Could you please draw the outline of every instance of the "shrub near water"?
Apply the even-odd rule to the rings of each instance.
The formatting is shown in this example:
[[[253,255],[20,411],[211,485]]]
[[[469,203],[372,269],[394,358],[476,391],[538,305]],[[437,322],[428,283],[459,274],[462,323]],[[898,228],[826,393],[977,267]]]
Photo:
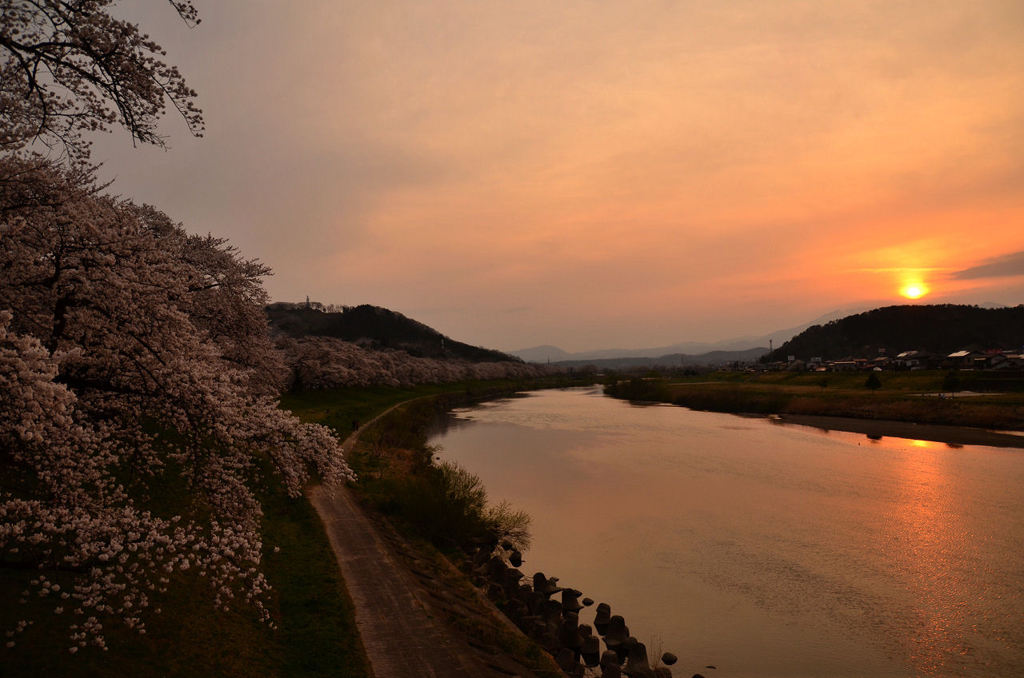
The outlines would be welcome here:
[[[392,507],[398,517],[414,528],[418,535],[440,546],[453,546],[485,536],[487,527],[485,518],[486,492],[478,476],[469,472],[452,462],[443,462],[429,468],[426,473],[408,476],[398,482],[396,497]]]
[[[360,446],[351,457],[360,476],[359,491],[378,509],[395,520],[407,533],[430,542],[444,550],[451,551],[485,541],[506,539],[522,549],[528,544],[529,516],[503,503],[489,507],[485,487],[478,476],[450,461],[434,462],[436,448],[427,445],[427,433],[439,416],[453,406],[453,400],[442,397],[410,403],[374,426],[363,437]]]
[[[457,550],[484,541],[495,541],[506,539],[519,548],[525,548],[529,541],[528,531],[529,517],[526,513],[513,510],[505,502],[489,508],[485,489],[479,477],[453,462],[446,461],[431,465],[424,470],[400,475],[386,474],[381,478],[365,482],[363,486],[364,494],[378,509],[395,520],[407,533],[430,542],[445,551]]]

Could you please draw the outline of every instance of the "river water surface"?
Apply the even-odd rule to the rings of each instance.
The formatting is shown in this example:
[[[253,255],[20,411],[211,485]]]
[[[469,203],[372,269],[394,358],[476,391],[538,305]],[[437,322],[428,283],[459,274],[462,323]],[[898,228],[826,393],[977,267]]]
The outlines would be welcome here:
[[[454,412],[445,431],[433,437],[442,458],[454,460],[481,477],[492,501],[505,500],[531,514],[533,542],[523,572],[545,571],[624,616],[632,634],[647,644],[651,656],[670,650],[681,657],[675,675],[702,673],[710,678],[789,676],[1024,676],[1024,450],[975,446],[953,447],[940,443],[832,432],[665,405],[637,406],[603,396],[598,388],[539,391]]]

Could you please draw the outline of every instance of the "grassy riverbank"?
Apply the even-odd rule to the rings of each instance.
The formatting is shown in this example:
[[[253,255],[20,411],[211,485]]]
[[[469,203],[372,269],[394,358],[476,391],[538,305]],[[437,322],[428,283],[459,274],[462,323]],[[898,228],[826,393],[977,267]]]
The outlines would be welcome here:
[[[575,385],[569,378],[561,377],[546,380],[469,382],[402,388],[341,389],[290,394],[281,403],[305,421],[321,423],[334,429],[341,438],[359,424],[370,420],[396,403],[407,401],[384,419],[373,423],[362,432],[356,446],[348,452],[348,462],[360,478],[353,489],[363,503],[390,519],[405,536],[427,542],[451,555],[500,531],[514,532],[525,517],[507,508],[487,506],[485,489],[474,476],[450,465],[434,463],[433,451],[427,444],[428,436],[439,417],[452,408],[533,389]]]
[[[304,421],[323,424],[332,428],[343,438],[349,434],[355,425],[366,422],[395,404],[412,399],[443,395],[464,397],[467,402],[477,401],[505,393],[513,393],[517,391],[573,385],[579,383],[567,376],[557,376],[542,379],[524,380],[471,381],[442,384],[427,384],[411,387],[395,387],[383,386],[317,390],[311,390],[285,394],[281,399],[281,407],[291,411]]]
[[[875,373],[881,385],[873,390],[865,385],[869,375],[862,373],[829,373],[779,372],[759,374],[723,372],[677,377],[654,376],[645,378],[617,379],[605,388],[609,395],[630,400],[665,402],[700,410],[740,413],[828,416],[975,427],[999,430],[1024,430],[1024,376],[984,372],[961,372],[956,374],[958,384],[956,392],[949,390],[948,373],[936,371]]]
[[[481,545],[506,540],[525,547],[529,517],[504,505],[489,505],[484,487],[478,477],[454,465],[437,462],[427,440],[441,416],[454,407],[513,394],[518,391],[576,384],[565,379],[536,382],[501,381],[400,389],[341,390],[299,394],[288,398],[284,403],[302,418],[335,426],[340,435],[357,421],[368,421],[398,400],[407,401],[366,428],[347,458],[360,479],[351,489],[370,514],[383,523],[379,528],[387,541],[401,540],[396,557],[407,560],[420,578],[428,573],[432,583],[429,593],[435,613],[474,647],[486,647],[517,662],[539,676],[564,676],[546,652],[513,627],[469,581],[467,555]]]

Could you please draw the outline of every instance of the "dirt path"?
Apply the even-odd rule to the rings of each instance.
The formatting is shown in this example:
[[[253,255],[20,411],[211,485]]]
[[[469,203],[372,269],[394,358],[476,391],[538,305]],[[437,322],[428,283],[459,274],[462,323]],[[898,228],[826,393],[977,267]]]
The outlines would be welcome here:
[[[370,662],[375,678],[472,678],[534,676],[529,671],[480,639],[488,636],[487,629],[500,625],[483,601],[458,590],[452,583],[458,575],[422,558],[385,524],[374,522],[360,507],[347,487],[336,487],[332,493],[320,485],[310,491],[309,496],[324,525],[355,608],[356,623]],[[345,440],[342,447],[347,454],[351,450],[363,429],[395,409],[396,405],[362,426]],[[453,625],[460,622],[462,626],[481,629],[471,637]]]

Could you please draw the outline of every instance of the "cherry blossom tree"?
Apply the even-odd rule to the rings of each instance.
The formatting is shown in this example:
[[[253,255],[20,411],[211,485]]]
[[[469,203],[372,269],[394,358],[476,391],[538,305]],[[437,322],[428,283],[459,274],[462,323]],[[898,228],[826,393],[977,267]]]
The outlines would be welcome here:
[[[447,383],[466,380],[507,379],[533,378],[561,372],[560,368],[514,361],[471,362],[466,360],[438,359],[413,356],[404,351],[391,349],[373,350],[334,337],[310,336],[301,338],[281,337],[278,342],[290,371],[289,386],[300,389],[317,389],[375,385],[406,386],[428,383]]]
[[[217,607],[243,599],[268,620],[263,598],[268,585],[261,571],[260,506],[253,488],[270,467],[292,496],[298,496],[313,470],[329,483],[351,476],[336,439],[324,427],[305,425],[276,406],[276,393],[288,374],[267,333],[262,280],[270,271],[257,261],[246,260],[223,239],[191,235],[159,211],[104,195],[89,166],[89,134],[119,124],[139,143],[165,144],[156,127],[169,102],[193,134],[201,135],[204,125],[192,91],[158,45],[135,26],[110,14],[115,0],[0,0],[0,571],[32,571],[29,587],[22,594],[54,599],[53,613],[67,614],[72,653],[90,643],[104,647],[103,626],[116,619],[144,633],[144,612],[175,573],[195,569],[210,581]],[[190,0],[169,0],[171,6],[189,26],[199,22]],[[172,509],[154,498],[181,487]],[[31,619],[10,630],[12,645]]]
[[[253,489],[263,465],[273,468],[291,495],[298,496],[313,470],[329,483],[350,476],[337,440],[323,427],[303,424],[276,406],[275,390],[283,371],[261,318],[265,295],[259,282],[268,270],[257,262],[244,259],[222,239],[189,235],[159,211],[103,195],[87,170],[59,167],[30,157],[0,159],[0,474],[0,568],[33,569],[32,594],[54,598],[54,612],[68,612],[72,652],[89,643],[104,646],[103,625],[113,618],[144,631],[143,613],[174,572],[196,569],[211,580],[214,604],[226,608],[235,599],[247,601],[266,619],[263,597],[268,586],[261,572],[260,507]],[[170,486],[183,486],[189,503],[173,514],[162,513],[150,499]]]
[[[71,653],[90,644],[105,647],[104,626],[115,621],[144,632],[146,611],[178,572],[197,571],[211,582],[213,604],[225,608],[243,600],[268,620],[261,563],[260,506],[254,489],[269,467],[294,497],[314,472],[329,484],[351,476],[337,440],[323,427],[303,424],[276,406],[278,389],[296,375],[309,387],[386,383],[395,385],[536,374],[539,368],[513,363],[471,363],[415,358],[401,351],[373,351],[326,337],[282,342],[288,365],[267,334],[262,280],[270,271],[259,262],[245,259],[223,238],[192,235],[156,209],[105,195],[89,168],[88,134],[120,124],[137,142],[163,145],[157,126],[169,103],[197,136],[204,130],[194,93],[157,44],[135,26],[109,13],[116,0],[0,0],[0,571],[32,571],[24,596],[52,599],[54,613],[67,615]],[[168,0],[187,25],[199,22],[195,9],[188,0]],[[156,500],[170,488],[181,488],[175,504]],[[13,644],[30,619],[11,630]]]
[[[0,130],[0,150],[10,152],[21,150],[36,141],[65,153],[71,161],[87,160],[89,144],[84,134],[121,124],[137,142],[165,145],[156,128],[169,103],[181,115],[191,132],[199,137],[203,131],[203,118],[195,102],[196,95],[177,68],[164,62],[164,50],[132,23],[114,17],[110,10],[117,0],[0,0],[0,106],[4,123]],[[168,0],[171,6],[189,26],[199,22],[196,10],[189,0]]]

